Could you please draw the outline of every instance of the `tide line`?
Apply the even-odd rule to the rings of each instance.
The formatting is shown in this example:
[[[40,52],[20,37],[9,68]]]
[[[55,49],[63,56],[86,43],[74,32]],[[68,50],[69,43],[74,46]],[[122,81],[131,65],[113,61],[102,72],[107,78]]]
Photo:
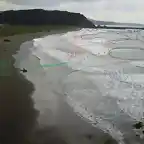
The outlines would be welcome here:
[[[60,63],[50,64],[46,64],[40,65],[43,67],[55,67],[64,65],[68,63],[69,62],[62,62]]]

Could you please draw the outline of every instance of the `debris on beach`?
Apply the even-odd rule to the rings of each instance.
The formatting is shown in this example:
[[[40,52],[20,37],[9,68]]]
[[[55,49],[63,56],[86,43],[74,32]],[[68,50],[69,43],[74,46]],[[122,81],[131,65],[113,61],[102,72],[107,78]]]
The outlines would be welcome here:
[[[86,137],[90,140],[91,140],[93,136],[90,134],[86,135]]]
[[[24,73],[28,72],[27,71],[24,67],[22,70],[19,71],[22,71]]]
[[[10,42],[10,40],[8,39],[4,39],[4,42]]]
[[[144,139],[144,126],[143,122],[138,122],[132,126],[135,128],[134,130],[136,134],[136,136],[140,137],[140,139]]]

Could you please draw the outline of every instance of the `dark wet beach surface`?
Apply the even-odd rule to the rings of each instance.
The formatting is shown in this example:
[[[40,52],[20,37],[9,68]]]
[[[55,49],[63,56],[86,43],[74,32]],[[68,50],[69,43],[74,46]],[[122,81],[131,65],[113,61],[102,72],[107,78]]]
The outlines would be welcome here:
[[[5,69],[0,69],[1,73],[0,78],[0,143],[3,144],[26,144],[33,143],[33,133],[35,126],[36,128],[37,123],[36,119],[38,115],[38,110],[34,109],[34,105],[33,101],[31,97],[32,94],[35,89],[33,84],[29,81],[25,79],[23,75],[19,73],[19,70],[18,70],[13,67],[14,59],[12,58],[12,54],[16,53],[16,50],[18,50],[22,42],[32,39],[35,37],[43,36],[47,33],[39,33],[37,34],[30,34],[18,36],[9,37],[9,39],[13,42],[6,43],[1,40],[0,47],[0,59],[4,61],[10,61],[10,65]],[[9,71],[7,74],[7,70]],[[7,51],[4,50],[6,49]]]
[[[9,73],[3,72],[7,74],[5,75],[1,75],[0,78],[0,143],[2,144],[23,143],[27,143],[29,135],[30,135],[32,129],[36,123],[36,117],[37,113],[35,109],[33,108],[33,104],[32,100],[30,96],[34,90],[34,85],[30,82],[25,79],[24,76],[19,73],[18,72],[12,65],[14,61],[11,56],[13,52],[14,54],[16,49],[16,48],[19,44],[18,43],[10,47],[11,46],[9,45],[13,43],[6,44],[2,42],[1,43],[1,49],[0,58],[7,61],[7,60],[11,62],[11,65],[8,66]],[[4,54],[3,49],[8,49]],[[2,68],[1,71],[3,71]]]

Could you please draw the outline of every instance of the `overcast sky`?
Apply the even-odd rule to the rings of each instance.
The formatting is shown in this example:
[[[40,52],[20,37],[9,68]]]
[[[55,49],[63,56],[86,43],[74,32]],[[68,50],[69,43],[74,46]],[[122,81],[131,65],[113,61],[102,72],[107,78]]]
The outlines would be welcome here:
[[[144,25],[144,0],[0,0],[0,10],[15,9],[19,9],[36,8],[55,9],[72,11],[75,12],[79,12],[83,14],[87,17],[92,18],[96,20],[115,21],[120,22],[124,22],[143,23]]]

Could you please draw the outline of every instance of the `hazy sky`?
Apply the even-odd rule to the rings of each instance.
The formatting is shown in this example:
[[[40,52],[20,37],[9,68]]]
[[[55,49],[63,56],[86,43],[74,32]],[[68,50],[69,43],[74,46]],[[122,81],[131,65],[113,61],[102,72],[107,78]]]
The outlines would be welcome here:
[[[0,0],[0,10],[15,9],[35,8],[37,8],[54,9],[66,10],[75,12],[79,12],[83,14],[87,17],[92,18],[98,20],[115,21],[122,22],[126,22],[143,23],[144,25],[144,0]]]

